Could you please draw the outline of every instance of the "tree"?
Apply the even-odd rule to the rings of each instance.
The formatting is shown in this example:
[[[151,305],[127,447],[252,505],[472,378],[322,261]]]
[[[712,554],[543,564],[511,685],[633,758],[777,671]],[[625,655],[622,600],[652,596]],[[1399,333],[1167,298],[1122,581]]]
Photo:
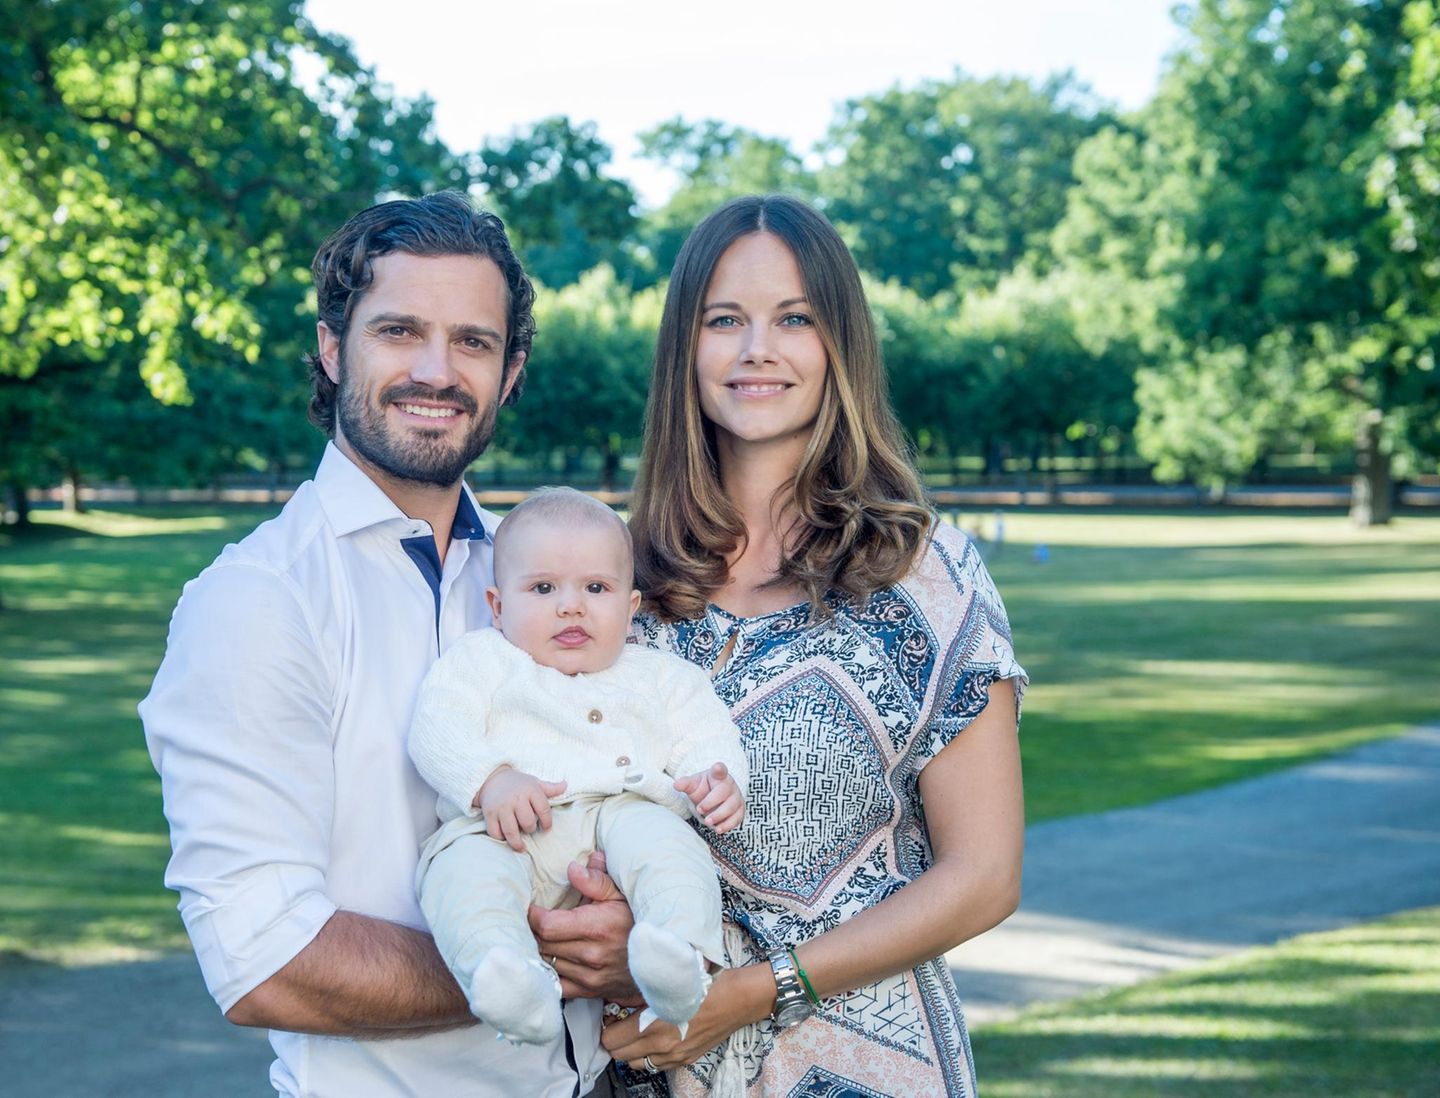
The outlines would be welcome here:
[[[632,293],[606,265],[588,271],[577,283],[539,297],[536,308],[537,340],[527,374],[525,393],[510,415],[502,416],[495,441],[499,447],[531,454],[546,454],[559,450],[572,457],[587,448],[602,455],[602,487],[611,490],[617,486],[622,454],[638,449],[651,365],[662,300],[658,289]]]
[[[431,135],[430,104],[396,102],[355,59],[344,40],[317,31],[303,18],[298,0],[252,0],[220,6],[169,0],[134,5],[112,0],[76,0],[5,13],[12,30],[0,48],[0,241],[0,414],[18,426],[0,446],[0,473],[19,484],[58,474],[198,479],[239,463],[275,469],[315,442],[302,415],[308,388],[299,356],[314,339],[307,268],[319,234],[388,191],[411,192],[464,182],[462,168]]]
[[[1383,430],[1391,432],[1403,459],[1417,454],[1440,455],[1440,268],[1440,9],[1433,0],[1422,0],[1406,5],[1403,15],[1404,46],[1398,98],[1385,115],[1372,141],[1373,154],[1367,178],[1370,201],[1382,209],[1389,247],[1383,260],[1381,279],[1391,304],[1387,312],[1399,334],[1391,351],[1390,374],[1381,386],[1386,407],[1366,411],[1362,417],[1359,454],[1366,466],[1384,455],[1378,446]],[[1379,430],[1369,430],[1364,420],[1377,421]]]
[[[1005,276],[993,291],[973,294],[966,298],[958,323],[969,343],[990,349],[990,380],[983,422],[991,436],[1027,448],[1034,457],[1049,457],[1052,482],[1058,450],[1065,442],[1113,451],[1132,429],[1135,421],[1134,376],[1139,354],[1133,343],[1097,322],[1096,285],[1070,271],[1055,271],[1043,277],[1025,269]]]
[[[1211,419],[1250,441],[1233,448],[1234,461],[1210,462],[1209,476],[1230,479],[1284,434],[1354,437],[1358,471],[1352,514],[1363,524],[1389,520],[1391,466],[1397,455],[1414,461],[1419,435],[1407,425],[1432,416],[1437,394],[1422,375],[1433,335],[1421,300],[1401,290],[1424,266],[1394,249],[1397,211],[1377,202],[1376,163],[1382,164],[1415,47],[1416,18],[1405,31],[1400,0],[1200,0],[1187,22],[1187,38],[1146,117],[1148,136],[1164,166],[1169,204],[1159,217],[1175,248],[1165,262],[1177,285],[1163,316],[1178,350],[1140,390],[1142,451],[1171,476],[1198,470],[1192,426],[1196,404],[1212,400]]]
[[[594,123],[572,124],[568,118],[555,115],[481,148],[477,176],[491,203],[502,215],[531,273],[547,286],[558,288],[575,282],[582,273],[603,262],[616,263],[621,245],[636,227],[635,196],[628,183],[608,177],[604,171],[611,159],[611,148],[598,138]]]
[[[866,292],[873,312],[889,378],[891,398],[897,414],[922,458],[945,457],[953,461],[971,453],[988,453],[987,441],[993,436],[989,399],[994,388],[991,349],[966,337],[958,321],[959,309],[953,294],[944,293],[927,299],[895,282],[877,283],[866,277]]]
[[[955,286],[963,290],[990,287],[1027,257],[1040,266],[1047,262],[1049,234],[1064,213],[1076,147],[1108,120],[1091,99],[1069,76],[1053,78],[1037,87],[1021,79],[975,80],[958,75],[952,81],[927,81],[910,90],[900,88],[846,102],[828,136],[830,151],[841,159],[821,174],[820,185],[830,216],[845,232],[861,266],[883,280],[894,279],[924,295]]]
[[[651,282],[667,276],[686,237],[699,221],[730,198],[759,193],[784,193],[810,198],[814,193],[814,179],[785,141],[711,119],[691,124],[677,117],[639,135],[642,156],[664,166],[679,175],[680,185],[666,204],[644,218],[640,235],[650,263]]]

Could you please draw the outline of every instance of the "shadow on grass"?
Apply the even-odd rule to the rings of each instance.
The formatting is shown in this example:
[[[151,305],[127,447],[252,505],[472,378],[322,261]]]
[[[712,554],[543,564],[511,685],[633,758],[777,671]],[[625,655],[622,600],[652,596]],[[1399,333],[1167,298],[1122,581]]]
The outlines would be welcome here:
[[[1304,1095],[1362,1095],[1368,1098],[1431,1098],[1440,1091],[1440,1069],[1436,1069],[1433,1047],[1417,1041],[1374,1039],[1357,1042],[1342,1035],[1308,1039],[1280,1038],[1261,1039],[1045,1038],[988,1035],[980,1055],[980,1081],[985,1098],[1155,1098],[1252,1098],[1264,1095],[1287,1098]],[[1026,1067],[998,1075],[996,1061],[1024,1058]],[[1358,1070],[1351,1066],[1357,1060],[1367,1066]]]
[[[1440,910],[1430,909],[1347,930],[1307,936],[1182,976],[1166,978],[1095,998],[1031,1012],[1015,1022],[982,1028],[974,1039],[986,1098],[1121,1098],[1156,1095],[1208,1098],[1308,1095],[1432,1096],[1440,1090]]]
[[[106,536],[100,532],[72,525],[49,523],[33,523],[24,527],[0,527],[0,550],[34,548],[42,548],[53,543],[73,541]]]

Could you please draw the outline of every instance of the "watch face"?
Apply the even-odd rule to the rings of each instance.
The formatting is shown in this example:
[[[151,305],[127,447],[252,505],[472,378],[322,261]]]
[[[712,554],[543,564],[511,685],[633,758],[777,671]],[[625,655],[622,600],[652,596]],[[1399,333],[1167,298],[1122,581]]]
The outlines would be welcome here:
[[[802,1000],[785,1004],[780,1007],[775,1020],[783,1029],[796,1025],[810,1017],[813,1012],[810,1004],[802,998]]]

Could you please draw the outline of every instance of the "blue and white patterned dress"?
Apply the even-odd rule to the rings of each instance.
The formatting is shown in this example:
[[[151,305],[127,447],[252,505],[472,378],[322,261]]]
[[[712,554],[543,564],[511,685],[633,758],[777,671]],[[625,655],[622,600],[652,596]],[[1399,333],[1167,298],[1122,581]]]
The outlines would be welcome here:
[[[734,635],[734,648],[713,682],[742,733],[751,771],[745,823],[726,836],[704,831],[719,870],[727,922],[727,943],[734,966],[762,960],[772,947],[797,946],[889,896],[920,875],[932,861],[917,783],[921,769],[983,709],[993,680],[1016,679],[1017,701],[1026,678],[1013,653],[1005,610],[975,547],[959,531],[940,525],[929,548],[907,579],[872,596],[862,609],[834,597],[832,620],[814,625],[807,605],[744,619],[712,606],[703,618],[666,625],[644,614],[636,620],[638,640],[711,668]],[[729,1046],[739,1057],[749,1095],[831,1098],[843,1095],[974,1096],[974,1068],[960,1002],[943,957],[827,1001],[811,1020],[780,1033],[767,1021],[744,1032]],[[669,1077],[670,1089],[676,1095],[705,1094],[721,1059],[719,1049]],[[652,1086],[632,1087],[632,1094],[666,1093],[654,1076]]]

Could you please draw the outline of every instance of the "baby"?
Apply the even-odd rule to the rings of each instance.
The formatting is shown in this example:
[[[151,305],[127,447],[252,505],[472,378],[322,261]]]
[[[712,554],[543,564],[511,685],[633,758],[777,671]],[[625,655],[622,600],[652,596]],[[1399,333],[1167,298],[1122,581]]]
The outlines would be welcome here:
[[[422,685],[408,747],[419,773],[437,792],[441,826],[423,848],[416,880],[420,901],[438,948],[469,999],[472,1013],[513,1041],[548,1043],[562,1033],[559,980],[541,958],[525,919],[529,902],[559,908],[579,902],[566,874],[569,863],[599,849],[635,915],[627,950],[631,972],[648,1005],[641,1026],[657,1017],[685,1028],[710,985],[706,961],[722,963],[719,884],[706,844],[686,822],[692,814],[719,833],[742,823],[747,766],[737,730],[704,671],[679,657],[625,644],[637,604],[629,530],[611,508],[575,490],[552,487],[530,495],[504,518],[494,537],[494,586],[487,591],[495,626],[466,635],[438,660]]]

